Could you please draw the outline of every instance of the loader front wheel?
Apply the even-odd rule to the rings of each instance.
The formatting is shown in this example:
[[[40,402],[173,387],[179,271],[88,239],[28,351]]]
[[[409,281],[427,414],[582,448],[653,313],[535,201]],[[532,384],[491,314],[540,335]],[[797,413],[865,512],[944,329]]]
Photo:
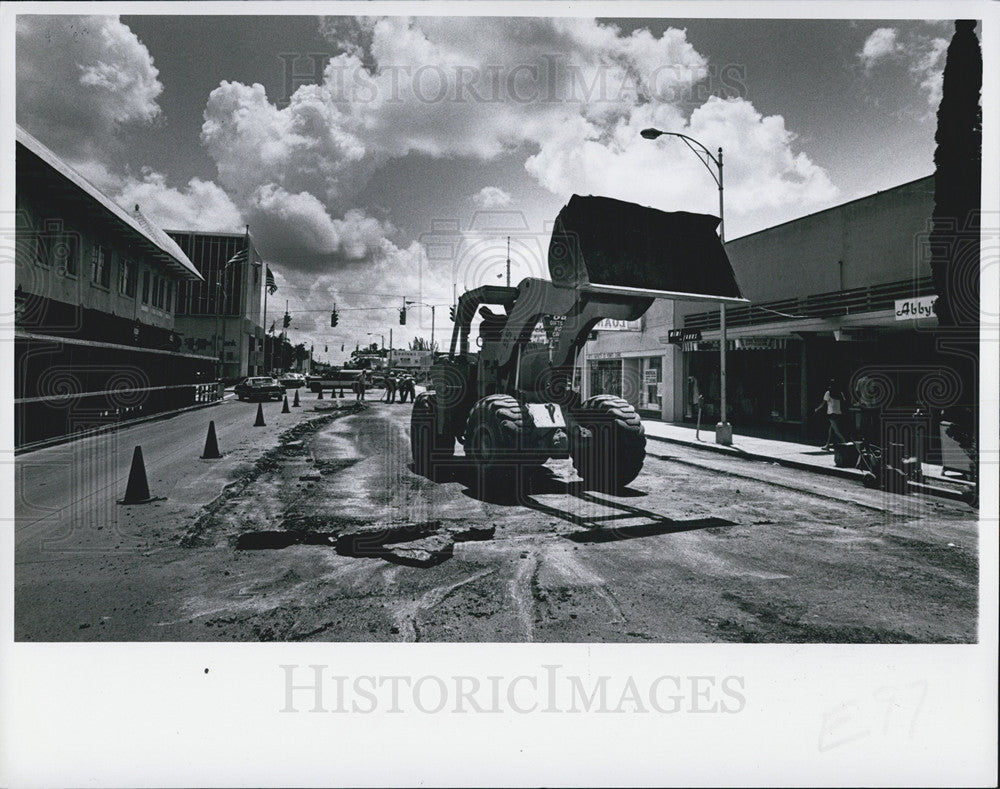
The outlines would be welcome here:
[[[436,394],[432,392],[424,392],[417,396],[412,408],[410,435],[414,473],[433,478],[436,465],[452,459],[454,455],[454,437],[446,432],[442,434],[438,432]]]
[[[520,403],[513,396],[498,394],[482,398],[471,408],[466,427],[466,454],[482,469],[497,469],[501,467],[517,465],[521,459],[520,452],[521,434],[523,430],[523,417]]]
[[[589,487],[605,492],[616,492],[635,479],[642,467],[645,455],[646,439],[641,421],[633,406],[623,399],[612,395],[599,395],[586,400],[574,413],[575,426],[571,433],[571,452],[575,469]]]

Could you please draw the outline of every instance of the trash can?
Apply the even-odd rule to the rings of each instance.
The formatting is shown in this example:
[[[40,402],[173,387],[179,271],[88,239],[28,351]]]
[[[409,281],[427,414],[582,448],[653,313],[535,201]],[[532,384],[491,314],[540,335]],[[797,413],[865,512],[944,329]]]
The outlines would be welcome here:
[[[834,463],[837,468],[853,468],[858,465],[859,455],[857,447],[852,441],[848,443],[840,443],[834,445]]]

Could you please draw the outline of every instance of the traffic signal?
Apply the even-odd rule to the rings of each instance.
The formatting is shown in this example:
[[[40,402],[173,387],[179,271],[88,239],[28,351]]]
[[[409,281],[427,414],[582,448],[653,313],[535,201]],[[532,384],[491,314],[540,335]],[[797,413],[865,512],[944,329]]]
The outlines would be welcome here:
[[[286,328],[290,327],[291,318],[290,314],[286,311],[283,318],[283,327]]]
[[[399,321],[400,325],[406,325],[406,310],[404,306],[399,312]]]
[[[456,308],[454,304],[449,307],[450,319],[453,323],[454,322],[456,318]]]
[[[336,327],[338,323],[338,312],[334,309],[331,313],[331,327]]]

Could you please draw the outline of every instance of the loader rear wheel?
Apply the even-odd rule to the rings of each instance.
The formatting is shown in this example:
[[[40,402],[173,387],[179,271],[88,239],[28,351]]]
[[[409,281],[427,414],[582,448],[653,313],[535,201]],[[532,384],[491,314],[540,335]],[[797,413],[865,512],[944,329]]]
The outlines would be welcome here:
[[[575,469],[589,487],[606,492],[616,492],[635,479],[642,467],[645,455],[646,439],[641,421],[633,406],[621,398],[610,395],[600,395],[587,399],[574,413],[575,427],[571,434],[571,452]]]
[[[519,464],[521,460],[521,437],[523,430],[522,407],[513,396],[498,394],[482,398],[471,408],[466,427],[466,454],[482,469],[495,469]]]
[[[432,478],[437,465],[452,459],[454,455],[454,437],[449,434],[439,434],[437,427],[437,402],[435,393],[426,392],[419,394],[414,402],[411,417],[410,439],[414,471],[418,474]]]

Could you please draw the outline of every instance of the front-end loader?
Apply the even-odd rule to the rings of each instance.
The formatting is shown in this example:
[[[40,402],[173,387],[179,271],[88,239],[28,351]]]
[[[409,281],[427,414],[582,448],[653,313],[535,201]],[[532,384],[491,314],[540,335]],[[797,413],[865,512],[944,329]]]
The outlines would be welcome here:
[[[719,218],[684,212],[669,213],[608,198],[573,196],[557,217],[548,249],[549,280],[527,277],[515,287],[483,286],[462,294],[457,303],[450,353],[431,367],[431,387],[415,399],[411,420],[411,447],[415,472],[434,478],[435,468],[455,462],[456,442],[464,446],[466,461],[476,464],[486,481],[505,471],[543,463],[550,458],[572,458],[576,470],[589,488],[612,492],[632,482],[643,466],[646,441],[643,426],[633,406],[619,396],[602,394],[583,400],[573,387],[575,367],[580,350],[596,324],[606,318],[629,321],[640,319],[656,298],[744,303],[721,241],[716,234]],[[481,318],[477,352],[470,351],[471,324],[478,311]],[[547,341],[541,343],[535,330],[541,321]]]

